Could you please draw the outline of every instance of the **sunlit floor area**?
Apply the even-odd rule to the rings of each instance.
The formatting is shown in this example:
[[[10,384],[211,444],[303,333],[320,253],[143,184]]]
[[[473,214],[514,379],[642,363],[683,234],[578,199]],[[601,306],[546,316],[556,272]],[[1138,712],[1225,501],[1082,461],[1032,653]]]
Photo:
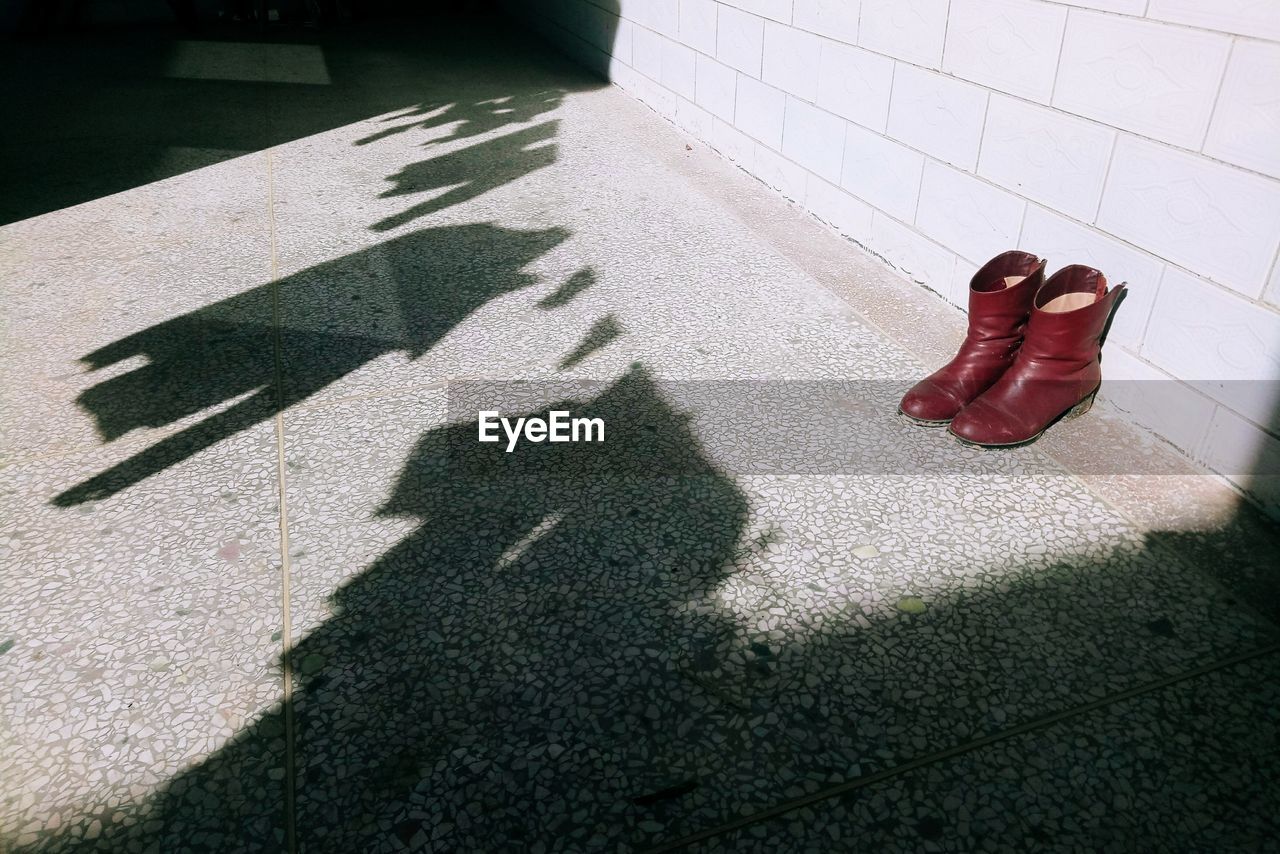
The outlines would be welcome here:
[[[1262,850],[1280,835],[1280,645],[1276,531],[1251,507],[1101,406],[1025,449],[985,452],[895,416],[901,393],[955,348],[964,318],[647,109],[522,33],[484,19],[386,23],[266,38],[70,35],[16,49],[4,62],[5,172],[0,190],[0,432],[0,846],[19,852],[633,851]],[[479,410],[526,417],[558,409],[604,422],[604,442],[506,446],[475,441]]]

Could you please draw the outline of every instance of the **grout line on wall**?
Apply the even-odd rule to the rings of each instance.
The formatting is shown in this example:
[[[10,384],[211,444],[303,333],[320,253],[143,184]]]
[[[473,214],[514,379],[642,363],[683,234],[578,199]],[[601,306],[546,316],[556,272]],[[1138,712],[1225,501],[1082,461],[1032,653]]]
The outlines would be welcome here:
[[[946,63],[946,57],[950,19],[950,4],[951,0],[947,0],[947,7],[943,17],[942,52],[939,59],[937,71],[943,73]]]
[[[1201,138],[1197,153],[1203,155],[1203,150],[1207,144],[1221,100],[1226,78],[1229,72],[1236,45],[1236,39],[1232,37],[1211,105],[1210,112],[1205,125],[1204,133]]]
[[[1063,22],[1062,34],[1060,38],[1054,70],[1054,74],[1047,106],[1052,107],[1054,99],[1056,95],[1056,88],[1062,65],[1062,59],[1065,46],[1065,39],[1071,21],[1072,9],[1067,7]]]
[[[1085,224],[1095,227],[1100,216],[1102,205],[1107,192],[1107,186],[1120,137],[1120,132],[1113,132],[1107,163],[1105,167],[1097,204],[1096,204],[1092,218]]]
[[[1165,262],[1160,271],[1159,275],[1156,279],[1153,287],[1150,308],[1140,330],[1135,343],[1135,354],[1142,362],[1156,366],[1143,355],[1147,335],[1149,331],[1155,311],[1156,305],[1163,287],[1165,277],[1170,267],[1169,263]],[[1178,378],[1174,377],[1178,382],[1186,384]]]
[[[982,122],[978,140],[978,147],[975,153],[974,165],[972,170],[961,169],[961,171],[966,172],[978,178],[983,178],[978,171],[981,160],[982,149],[987,135],[987,122],[990,111],[990,104],[992,97],[992,93],[989,89],[986,94],[987,96],[984,102]],[[996,186],[993,182],[989,182]]]
[[[1016,244],[1019,248],[1023,248],[1023,237],[1027,216],[1032,204],[1031,202],[1024,200],[1023,208],[1019,223]]]

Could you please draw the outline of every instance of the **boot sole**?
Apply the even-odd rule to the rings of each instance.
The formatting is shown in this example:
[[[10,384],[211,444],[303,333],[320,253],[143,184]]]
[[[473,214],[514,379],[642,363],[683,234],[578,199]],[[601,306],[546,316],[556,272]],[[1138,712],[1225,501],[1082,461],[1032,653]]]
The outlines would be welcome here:
[[[1061,421],[1066,421],[1082,416],[1090,410],[1100,386],[1087,395],[1078,403],[1069,408],[1050,422],[1038,433],[1027,439],[1011,443],[982,443],[973,441],[960,436],[949,429],[948,433],[962,444],[972,447],[995,449],[1012,448],[1022,447],[1033,443],[1041,437],[1052,427]]]
[[[952,419],[940,420],[927,420],[917,418],[906,413],[899,407],[897,410],[898,415],[909,422],[917,426],[934,427],[941,427],[949,425]]]

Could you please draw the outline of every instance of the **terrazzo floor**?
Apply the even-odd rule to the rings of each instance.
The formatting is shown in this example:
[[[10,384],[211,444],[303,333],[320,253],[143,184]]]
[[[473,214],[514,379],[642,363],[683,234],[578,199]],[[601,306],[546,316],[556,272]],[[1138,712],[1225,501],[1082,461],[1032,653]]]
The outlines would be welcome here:
[[[1280,826],[1280,638],[1264,604],[1237,595],[1196,551],[1160,543],[1041,447],[983,453],[892,417],[893,404],[927,366],[766,235],[793,208],[616,89],[609,89],[520,33],[451,22],[423,29],[367,27],[279,44],[140,40],[123,54],[99,36],[72,36],[3,60],[51,69],[45,87],[6,82],[5,103],[26,117],[22,138],[0,143],[10,163],[2,229],[0,611],[0,840],[13,851],[189,851],[1010,850],[1273,850]],[[523,445],[512,454],[474,441],[477,409],[543,414],[557,402],[606,422],[604,444]],[[913,287],[808,219],[792,230],[821,249],[851,289],[893,300]]]

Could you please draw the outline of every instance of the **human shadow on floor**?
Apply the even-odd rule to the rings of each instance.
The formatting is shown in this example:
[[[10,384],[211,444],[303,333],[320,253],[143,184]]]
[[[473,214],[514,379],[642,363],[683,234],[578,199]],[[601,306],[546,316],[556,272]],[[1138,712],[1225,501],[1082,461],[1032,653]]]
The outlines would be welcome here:
[[[1079,555],[1038,556],[1016,527],[987,532],[1024,551],[999,559],[1000,580],[968,589],[965,532],[956,534],[920,582],[959,574],[952,589],[936,589],[919,608],[889,614],[851,593],[860,574],[891,571],[891,562],[859,570],[817,515],[807,530],[792,517],[775,533],[761,529],[787,513],[712,464],[688,421],[646,369],[635,367],[601,391],[507,415],[542,416],[558,408],[607,424],[602,444],[480,445],[473,420],[428,430],[409,455],[377,515],[416,520],[419,526],[333,593],[330,617],[299,641],[289,657],[297,680],[291,703],[274,708],[201,764],[171,779],[144,802],[110,807],[116,816],[94,841],[56,834],[42,850],[254,851],[280,847],[287,798],[284,732],[294,724],[295,816],[300,851],[592,850],[656,844],[945,750],[1079,707],[1269,641],[1275,634],[1243,620],[1149,543],[1125,542]],[[951,757],[931,759],[929,785],[898,799],[877,797],[876,783],[844,792],[843,804],[873,803],[852,825],[871,842],[913,850],[948,833],[1028,851],[1052,841],[1079,848],[1104,840],[1168,842],[1148,805],[1092,810],[1171,765],[1188,787],[1229,780],[1228,795],[1196,806],[1199,831],[1172,834],[1192,847],[1261,837],[1273,825],[1275,730],[1244,745],[1217,737],[1216,716],[1274,706],[1275,688],[1263,686],[1236,698],[1215,688],[1212,716],[1153,695],[1127,711],[1105,707],[1073,719],[1027,750],[1071,750],[1081,799],[1037,797],[1040,783],[1058,784],[1052,765],[1002,769],[999,778],[963,782],[1003,793],[993,812],[967,802],[964,819],[951,801]],[[817,512],[858,513],[858,494],[917,531],[939,484],[921,484],[888,501],[823,483],[808,494],[795,482],[775,500],[844,502]],[[988,488],[971,482],[947,488],[986,498]],[[350,456],[352,481],[369,475],[359,454]],[[775,547],[792,562],[756,560]],[[325,542],[323,521],[306,533]],[[775,601],[769,586],[790,591]]]
[[[423,229],[384,242],[145,329],[84,356],[82,361],[94,370],[106,370],[136,358],[145,362],[103,380],[80,395],[77,402],[92,415],[104,440],[115,440],[135,429],[163,427],[211,411],[201,419],[96,476],[59,494],[53,503],[66,507],[111,496],[174,464],[309,397],[377,358],[396,351],[418,359],[434,347],[447,333],[493,299],[533,285],[538,279],[523,268],[568,238],[564,229],[510,230],[489,223]],[[279,378],[274,324],[279,323]]]
[[[683,414],[670,409],[646,370],[637,365],[598,394],[522,414],[545,416],[558,407],[605,422],[603,442],[527,445],[514,452],[476,442],[476,421],[430,429],[414,449],[379,514],[420,520],[419,528],[332,595],[332,617],[300,641],[290,656],[299,679],[291,708],[275,708],[203,763],[169,781],[148,802],[125,808],[132,825],[117,821],[96,840],[57,839],[51,850],[126,850],[145,842],[152,850],[253,851],[276,847],[281,842],[286,715],[296,723],[296,826],[303,851],[373,851],[395,840],[411,850],[507,850],[559,835],[585,846],[598,827],[631,820],[632,800],[678,785],[721,751],[749,752],[751,744],[711,743],[691,751],[690,738],[709,726],[705,690],[671,664],[713,649],[733,632],[733,617],[687,605],[709,599],[728,571],[747,520],[747,502],[735,483],[704,460]],[[598,804],[601,790],[615,798],[614,815],[575,816],[576,805]]]

